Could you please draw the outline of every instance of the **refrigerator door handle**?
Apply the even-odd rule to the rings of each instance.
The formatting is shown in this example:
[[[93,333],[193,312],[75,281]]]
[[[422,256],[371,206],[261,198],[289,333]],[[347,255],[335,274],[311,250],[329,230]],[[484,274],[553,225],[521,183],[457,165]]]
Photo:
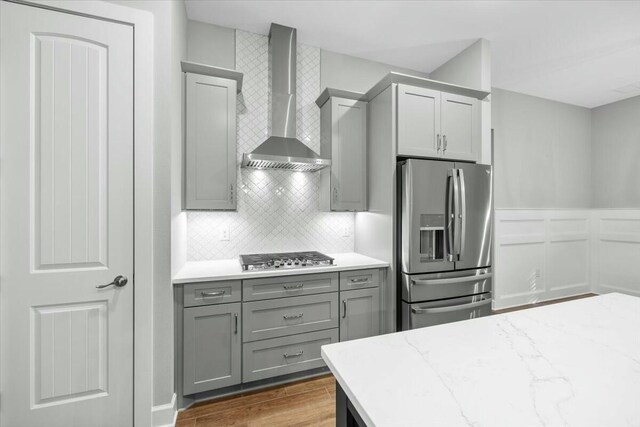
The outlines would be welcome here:
[[[455,216],[455,200],[457,196],[457,190],[456,169],[450,169],[448,172],[448,191],[445,217],[445,223],[447,231],[447,258],[450,263],[454,260],[455,252],[454,241],[455,243],[455,225],[456,221]]]
[[[463,260],[463,255],[465,251],[466,221],[466,196],[465,181],[464,172],[462,169],[458,169],[458,172],[460,184],[460,207],[459,218],[461,222],[460,233],[460,244],[458,249],[458,253],[457,260],[459,261]]]
[[[447,313],[456,311],[472,309],[491,304],[492,300],[489,298],[487,299],[483,299],[480,301],[459,305],[450,306],[444,307],[424,308],[418,307],[412,307],[411,310],[414,314],[418,314],[423,313],[428,314]]]
[[[460,218],[460,206],[459,201],[460,197],[460,193],[458,177],[458,173],[459,169],[452,169],[453,193],[453,213],[451,217],[453,225],[453,234],[452,238],[453,248],[452,255],[453,253],[453,260],[456,261],[458,256],[459,256],[460,250],[458,242],[460,241],[458,234],[460,233],[460,229],[458,225],[458,222]]]

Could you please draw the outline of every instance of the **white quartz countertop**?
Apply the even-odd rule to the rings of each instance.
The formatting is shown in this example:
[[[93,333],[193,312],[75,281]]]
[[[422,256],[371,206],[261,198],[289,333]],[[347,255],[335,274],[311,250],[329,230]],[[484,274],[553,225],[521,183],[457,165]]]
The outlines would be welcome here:
[[[615,293],[531,309],[387,335],[322,346],[322,356],[367,426],[640,426],[640,298]]]
[[[389,263],[356,253],[327,254],[334,259],[334,266],[310,267],[295,269],[256,271],[243,271],[238,258],[226,260],[206,261],[195,261],[187,262],[176,275],[173,280],[173,284],[191,283],[196,282],[229,280],[306,274],[328,272],[356,270],[370,268],[381,268],[388,267]]]

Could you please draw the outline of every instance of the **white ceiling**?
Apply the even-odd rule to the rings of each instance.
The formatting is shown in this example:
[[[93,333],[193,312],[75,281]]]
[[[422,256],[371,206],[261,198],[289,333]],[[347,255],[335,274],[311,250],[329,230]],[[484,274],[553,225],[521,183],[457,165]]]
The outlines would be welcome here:
[[[191,19],[267,35],[270,22],[297,27],[299,42],[329,50],[426,72],[432,71],[479,38],[491,40],[493,86],[591,108],[640,94],[640,1],[433,1],[429,2],[393,1],[226,1],[186,0],[187,15]]]

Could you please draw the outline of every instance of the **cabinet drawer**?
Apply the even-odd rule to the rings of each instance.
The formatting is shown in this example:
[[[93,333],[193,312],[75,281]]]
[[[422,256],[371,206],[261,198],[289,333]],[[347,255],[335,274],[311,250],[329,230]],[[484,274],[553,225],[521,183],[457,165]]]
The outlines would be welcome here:
[[[347,290],[377,287],[380,285],[380,274],[378,269],[369,269],[363,270],[340,272],[340,290]]]
[[[184,284],[184,306],[188,307],[224,303],[237,302],[241,301],[241,281],[220,281],[218,282],[205,282],[189,284]]]
[[[243,345],[243,382],[248,382],[326,366],[321,356],[321,346],[338,342],[338,328],[322,331],[309,333],[248,343]]]
[[[288,276],[269,278],[251,279],[243,281],[244,301],[250,301],[284,297],[314,294],[337,291],[338,289],[338,272],[330,273]]]
[[[243,303],[243,341],[246,342],[338,327],[338,293],[323,294]]]

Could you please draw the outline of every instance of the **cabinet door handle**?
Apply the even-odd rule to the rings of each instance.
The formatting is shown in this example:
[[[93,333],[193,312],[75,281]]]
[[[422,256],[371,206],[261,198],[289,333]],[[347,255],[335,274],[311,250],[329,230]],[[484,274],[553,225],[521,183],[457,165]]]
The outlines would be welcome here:
[[[230,200],[233,201],[234,199],[234,185],[232,184],[230,184]]]
[[[234,334],[237,334],[238,332],[238,314],[236,313],[234,313]]]
[[[343,313],[342,318],[346,318],[347,310],[347,304],[346,300],[344,300],[342,301],[343,307]]]
[[[289,315],[283,315],[283,318],[286,320],[288,320],[302,318],[304,313],[297,313],[299,314]]]
[[[446,135],[443,135],[442,140],[443,138],[443,155],[446,152],[447,148],[447,139]]]
[[[441,147],[441,135],[437,133],[436,144],[437,151],[440,151]]]
[[[337,202],[338,200],[338,191],[337,187],[334,187],[333,190],[333,196],[334,202]]]
[[[216,297],[224,295],[227,292],[224,290],[220,291],[218,291],[208,292],[203,291],[201,292],[201,296],[204,298]]]
[[[286,284],[283,286],[285,290],[298,289],[302,288],[303,286],[303,284],[286,285]]]
[[[303,350],[301,350],[295,353],[285,353],[282,355],[286,358],[289,358],[301,356],[303,355]]]

